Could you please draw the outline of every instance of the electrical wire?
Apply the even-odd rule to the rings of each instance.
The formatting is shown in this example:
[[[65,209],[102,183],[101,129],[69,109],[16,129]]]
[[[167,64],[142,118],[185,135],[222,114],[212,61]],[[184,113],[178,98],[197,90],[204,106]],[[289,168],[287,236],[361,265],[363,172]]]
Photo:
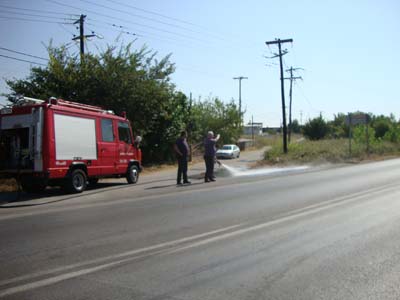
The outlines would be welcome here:
[[[226,37],[226,34],[215,34],[215,30],[212,30],[203,26],[184,20],[168,16],[149,10],[144,9],[134,6],[127,4],[122,3],[114,0],[106,0],[106,1],[122,6],[126,7],[149,14],[164,18],[172,21],[177,22],[195,27],[201,30],[203,32],[195,31],[191,29],[186,28],[185,30],[190,30],[190,31],[202,34],[206,34],[208,36],[221,41],[230,42]],[[231,35],[236,41],[237,37],[232,35]]]
[[[0,50],[2,50],[18,54],[31,57],[34,58],[40,59],[43,60],[48,61],[48,59],[33,55],[17,51],[2,47],[0,47]]]
[[[47,65],[40,63],[26,60],[13,57],[12,57],[5,55],[0,54],[0,57],[2,57],[15,60],[23,62],[32,63],[30,64],[35,64],[43,66],[47,66]]]
[[[34,17],[38,17],[51,19],[55,19],[59,20],[61,18],[59,17],[48,16],[35,14],[22,13],[18,12],[6,11],[2,10],[1,13],[11,14],[18,15]],[[68,18],[62,18],[65,20]],[[67,19],[70,20],[72,21],[72,19]]]
[[[71,31],[66,28],[65,28],[63,24],[59,24],[59,25],[63,30],[69,34],[70,34],[74,36],[75,34]]]
[[[10,9],[16,10],[29,11],[33,12],[46,13],[54,15],[54,14],[70,16],[75,14],[68,14],[59,12],[49,11],[41,10],[31,9],[15,7],[3,5],[0,5],[0,7]],[[74,16],[78,16],[80,15],[76,15]]]
[[[35,22],[51,24],[58,24],[71,25],[74,23],[60,22],[46,21],[42,20],[38,20],[25,18],[11,17],[4,16],[0,16],[1,19],[8,20],[25,21],[31,22]]]
[[[130,21],[125,19],[117,18],[114,16],[101,13],[91,10],[85,9],[70,5],[58,2],[59,1],[51,0],[44,0],[58,5],[75,9],[88,12],[96,15],[112,19],[113,20],[118,20],[118,21],[134,25],[147,28],[153,30],[158,31],[177,36],[181,37],[195,41],[199,41],[205,43],[209,43],[208,41],[195,38],[191,36],[179,33],[164,29],[156,27],[149,25],[139,23]]]
[[[114,8],[97,3],[87,0],[81,0],[79,1],[83,2],[100,7],[104,8],[108,10],[112,10],[117,12],[127,14],[127,15],[139,18],[160,24],[169,26],[188,31],[195,33],[200,33],[198,32],[193,30],[185,27],[170,23],[165,22],[152,18],[139,15],[130,13],[125,10],[121,10],[116,8]]]
[[[198,27],[203,27],[201,26],[196,24],[183,20],[176,18],[171,17],[158,13],[148,10],[140,8],[127,4],[122,3],[117,1],[111,0],[106,0],[106,1],[123,6],[129,7],[129,8],[150,14],[168,19],[185,24]]]

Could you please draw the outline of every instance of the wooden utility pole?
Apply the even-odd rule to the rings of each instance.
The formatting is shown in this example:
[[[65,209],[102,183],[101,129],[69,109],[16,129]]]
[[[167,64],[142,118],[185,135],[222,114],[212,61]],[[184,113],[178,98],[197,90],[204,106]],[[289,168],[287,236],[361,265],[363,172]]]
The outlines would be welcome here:
[[[253,114],[252,117],[252,138],[253,148],[255,146],[254,135],[254,123]]]
[[[293,81],[294,81],[298,79],[302,79],[302,77],[294,77],[292,72],[300,69],[302,68],[295,68],[291,67],[290,69],[286,70],[286,72],[290,72],[290,77],[288,78],[284,78],[290,80],[290,88],[289,95],[290,99],[289,108],[289,116],[288,135],[288,141],[290,144],[291,139],[292,121],[292,91]]]
[[[73,38],[74,41],[79,39],[80,41],[80,48],[81,64],[83,61],[85,49],[84,51],[84,44],[85,38],[93,37],[97,36],[93,34],[89,35],[84,35],[84,23],[86,16],[86,15],[81,14],[79,19],[73,23],[76,24],[80,23],[79,24],[80,35],[76,37]]]
[[[282,107],[283,127],[283,149],[284,153],[287,153],[287,127],[286,122],[285,103],[284,84],[283,67],[282,56],[288,53],[287,51],[282,52],[281,45],[281,44],[290,42],[291,44],[293,41],[293,39],[287,39],[283,40],[279,39],[274,40],[276,41],[272,41],[266,42],[266,45],[278,44],[279,54],[278,54],[273,57],[279,57],[280,61],[280,68],[281,90]]]
[[[237,80],[239,80],[239,112],[240,120],[242,120],[241,103],[241,81],[244,79],[248,79],[248,77],[240,76],[239,77],[235,77],[232,79]]]

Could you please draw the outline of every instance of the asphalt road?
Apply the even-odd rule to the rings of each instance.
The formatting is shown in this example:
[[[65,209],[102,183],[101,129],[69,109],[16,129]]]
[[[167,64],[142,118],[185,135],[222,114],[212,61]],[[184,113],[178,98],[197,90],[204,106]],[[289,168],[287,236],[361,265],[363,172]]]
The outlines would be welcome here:
[[[153,176],[144,176],[138,186],[108,183],[77,196],[63,195],[56,191],[49,191],[40,197],[7,203],[3,201],[0,210],[0,298],[9,299],[194,299],[198,300],[221,299],[400,299],[400,159],[375,163],[325,168],[313,168],[254,175],[242,173],[235,177],[221,171],[216,183],[204,183],[199,179],[202,165],[191,167],[192,185],[181,187],[174,186],[174,170]]]

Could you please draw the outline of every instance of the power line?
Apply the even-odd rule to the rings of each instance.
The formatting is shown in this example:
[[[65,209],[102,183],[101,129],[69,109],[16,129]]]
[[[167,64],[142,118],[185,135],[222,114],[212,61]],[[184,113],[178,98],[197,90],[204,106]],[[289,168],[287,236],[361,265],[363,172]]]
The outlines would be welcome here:
[[[67,7],[79,10],[88,12],[96,15],[101,16],[122,22],[127,23],[138,26],[143,27],[157,31],[158,31],[189,39],[205,43],[210,43],[207,41],[195,38],[191,36],[175,32],[168,30],[163,29],[149,25],[139,23],[128,20],[117,18],[114,16],[101,13],[95,11],[82,8],[58,2],[59,1],[51,0],[44,0],[58,5]]]
[[[63,24],[59,24],[60,28],[61,28],[66,32],[69,34],[74,35],[76,35],[74,33],[63,26]]]
[[[140,8],[130,5],[121,3],[117,1],[111,0],[106,0],[106,1],[123,6],[124,6],[140,11],[150,14],[168,19],[185,24],[199,27],[203,27],[201,26],[196,24],[183,20],[176,18],[170,17],[159,13],[144,9]]]
[[[92,26],[97,27],[114,30],[115,31],[129,35],[138,36],[143,36],[134,32],[131,32],[124,29],[129,29],[124,26],[104,22],[104,24],[109,25],[107,26],[95,24],[88,22],[86,22],[86,24]],[[95,22],[103,23],[103,22],[95,20],[91,18],[89,18],[90,21]]]
[[[139,15],[130,13],[125,10],[122,10],[93,2],[88,0],[81,0],[79,1],[83,2],[100,7],[115,11],[121,13],[127,14],[130,16],[136,17],[153,22],[181,29],[196,33],[200,33],[198,32],[193,30],[185,27],[170,23],[169,23],[152,18]]]
[[[35,17],[46,18],[51,19],[55,19],[59,20],[61,18],[59,17],[47,16],[43,15],[33,14],[24,13],[8,11],[1,11],[1,13],[6,14],[10,14],[26,16]],[[64,19],[66,19],[65,17]]]
[[[0,54],[0,57],[2,57],[15,60],[23,62],[27,62],[28,63],[40,65],[44,66],[48,66],[47,65],[40,63],[26,60],[13,57],[12,57],[5,55]]]
[[[202,31],[203,32],[194,31],[190,29],[185,28],[185,30],[190,30],[190,31],[202,34],[206,34],[206,35],[219,40],[227,42],[233,42],[226,39],[226,34],[220,35],[215,34],[215,32],[213,29],[212,33],[210,29],[200,25],[180,19],[161,14],[153,11],[140,8],[113,0],[106,0],[106,1],[119,5],[143,12],[149,14],[157,16],[177,22],[188,25],[196,27]],[[234,37],[235,41],[238,37]]]
[[[35,22],[51,24],[59,24],[70,25],[74,23],[60,22],[46,21],[42,20],[30,19],[26,18],[12,17],[4,16],[0,16],[1,19],[8,20],[25,21],[31,22]]]
[[[26,11],[29,11],[42,13],[46,13],[54,15],[54,14],[63,15],[68,15],[66,16],[75,15],[73,14],[68,14],[59,12],[49,11],[41,10],[31,9],[15,7],[3,5],[0,5],[0,7],[10,9]]]
[[[0,50],[2,50],[18,54],[28,56],[34,58],[40,59],[43,60],[48,61],[48,59],[33,55],[17,51],[2,47],[0,47]]]

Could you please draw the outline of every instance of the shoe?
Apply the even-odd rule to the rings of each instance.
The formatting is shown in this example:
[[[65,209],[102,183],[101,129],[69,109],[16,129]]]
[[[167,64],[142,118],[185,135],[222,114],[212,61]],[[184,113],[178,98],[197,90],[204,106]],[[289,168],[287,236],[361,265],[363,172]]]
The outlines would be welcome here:
[[[209,179],[205,179],[204,182],[207,183],[211,181]]]
[[[177,182],[176,186],[177,185],[178,186],[182,186],[183,184],[181,182]]]
[[[210,181],[215,182],[217,180],[214,178],[210,178]]]
[[[191,184],[191,181],[187,180],[189,181],[184,181],[183,184]]]

